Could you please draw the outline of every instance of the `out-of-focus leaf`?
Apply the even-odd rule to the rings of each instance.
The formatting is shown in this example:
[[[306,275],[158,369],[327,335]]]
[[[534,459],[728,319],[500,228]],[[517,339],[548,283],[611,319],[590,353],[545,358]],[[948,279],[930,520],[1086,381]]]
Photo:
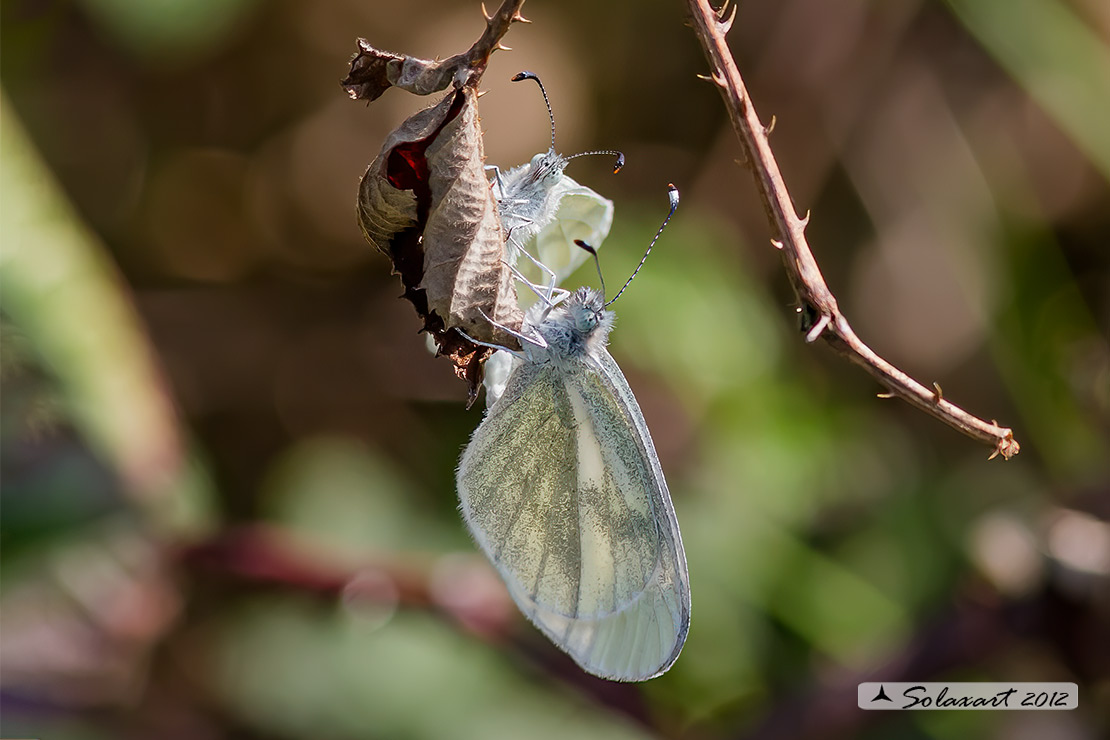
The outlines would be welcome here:
[[[427,614],[400,611],[388,623],[366,622],[354,613],[323,613],[292,601],[258,600],[220,623],[210,662],[217,684],[233,712],[278,737],[353,738],[372,737],[443,738],[497,740],[504,738],[627,740],[645,737],[645,733],[595,704],[586,704],[567,692],[556,692],[533,680],[525,680],[509,661]]]
[[[412,489],[412,484],[374,449],[340,437],[320,437],[306,440],[288,450],[273,466],[265,486],[264,510],[287,529],[325,541],[332,550],[345,552],[364,559],[376,553],[411,549],[451,549],[468,544],[457,522],[442,523],[419,515],[421,500]]]
[[[94,21],[129,50],[143,57],[171,60],[177,63],[218,47],[227,39],[235,28],[258,4],[257,0],[80,0],[80,4]]]
[[[954,13],[967,28],[1017,81],[1045,110],[1089,157],[1105,178],[1110,178],[1110,48],[1060,0],[1027,0],[1017,3],[1006,0],[946,0]]]
[[[992,344],[999,358],[998,367],[1024,417],[1035,447],[1049,468],[1062,475],[1093,479],[1105,478],[1110,462],[1100,451],[1106,449],[1110,440],[1097,399],[1099,378],[1083,381],[1077,374],[1082,356],[1088,352],[1093,365],[1106,367],[1107,343],[1080,292],[1054,238],[1034,223],[1025,223],[1006,234],[1010,250],[1004,265],[1013,294],[1008,310],[1002,313],[998,338]]]
[[[736,237],[694,207],[684,212],[680,210],[629,288],[613,306],[619,319],[611,340],[618,360],[625,366],[652,368],[694,403],[705,403],[747,384],[764,383],[782,354],[780,333],[776,332],[776,319],[759,290],[736,264],[722,258],[720,245]],[[632,222],[634,211],[626,210],[625,230],[611,238],[602,264],[610,280],[631,273],[658,224],[655,213]],[[684,280],[673,280],[674,274],[683,274]]]
[[[49,699],[61,706],[92,708],[117,707],[129,700],[146,671],[151,648],[161,639],[177,617],[181,602],[158,544],[134,530],[133,521],[112,521],[62,541],[42,553],[42,557],[24,560],[6,569],[0,611],[4,626],[0,639],[4,667],[1,684],[5,693]]]
[[[4,134],[0,144],[0,190],[0,216],[5,232],[0,259],[0,305],[58,381],[68,411],[93,448],[116,468],[133,500],[158,524],[181,531],[201,525],[207,506],[207,491],[187,453],[163,381],[115,270],[77,220],[37,156],[5,98],[0,98],[0,112]]]

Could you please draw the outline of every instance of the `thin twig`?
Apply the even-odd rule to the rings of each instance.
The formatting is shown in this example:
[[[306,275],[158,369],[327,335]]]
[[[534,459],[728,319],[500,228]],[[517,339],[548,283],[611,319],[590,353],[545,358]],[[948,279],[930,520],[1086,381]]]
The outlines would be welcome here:
[[[861,367],[893,394],[969,436],[994,447],[992,458],[999,454],[1006,460],[1019,452],[1019,445],[1010,429],[978,418],[945,399],[937,388],[927,388],[879,356],[858,338],[839,309],[835,297],[829,289],[809,248],[804,233],[809,217],[798,218],[768,141],[767,133],[754,108],[725,38],[735,16],[736,6],[729,13],[727,0],[718,12],[705,0],[688,0],[696,34],[702,45],[713,71],[710,79],[719,89],[746,158],[751,167],[774,237],[771,243],[781,251],[785,268],[799,302],[807,343],[822,337],[834,351]]]
[[[510,50],[499,42],[506,33],[513,22],[532,23],[520,13],[525,0],[504,0],[499,8],[491,17],[487,12],[483,3],[481,7],[483,16],[487,19],[487,29],[480,38],[466,54],[468,63],[473,67],[480,67],[479,76],[483,72],[491,54],[495,50]]]

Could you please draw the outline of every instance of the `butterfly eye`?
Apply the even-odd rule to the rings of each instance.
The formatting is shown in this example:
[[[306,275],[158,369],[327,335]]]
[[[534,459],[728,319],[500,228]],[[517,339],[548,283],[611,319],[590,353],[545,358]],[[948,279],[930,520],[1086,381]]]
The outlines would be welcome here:
[[[581,329],[587,332],[591,332],[599,326],[600,326],[602,317],[601,312],[593,310],[589,310],[582,315],[582,324]]]

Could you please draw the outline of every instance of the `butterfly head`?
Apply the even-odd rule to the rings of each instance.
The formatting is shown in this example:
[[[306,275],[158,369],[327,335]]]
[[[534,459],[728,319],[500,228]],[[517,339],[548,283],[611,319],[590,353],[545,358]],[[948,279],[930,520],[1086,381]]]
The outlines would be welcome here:
[[[603,335],[607,335],[612,324],[613,314],[604,307],[605,300],[602,293],[587,287],[582,287],[575,291],[565,304],[565,308],[571,327],[575,333],[587,338],[599,333]]]
[[[590,355],[605,347],[615,314],[604,309],[604,299],[602,294],[590,288],[583,287],[577,290],[563,302],[552,308],[535,328],[546,342],[547,346],[543,354],[548,359],[559,363]]]
[[[556,152],[553,147],[546,152],[535,155],[531,160],[528,166],[527,178],[530,182],[542,184],[549,187],[554,186],[562,177],[568,162],[567,158]]]

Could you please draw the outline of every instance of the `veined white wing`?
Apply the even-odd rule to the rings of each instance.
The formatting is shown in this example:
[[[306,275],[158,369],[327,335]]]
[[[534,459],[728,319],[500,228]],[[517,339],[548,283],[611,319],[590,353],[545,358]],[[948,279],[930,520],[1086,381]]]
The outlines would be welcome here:
[[[614,209],[613,202],[589,188],[578,183],[564,173],[549,177],[547,185],[533,187],[526,197],[517,199],[516,182],[524,177],[530,165],[521,165],[502,175],[503,191],[497,181],[493,182],[506,235],[508,257],[533,284],[544,284],[548,281],[533,261],[519,258],[519,250],[525,250],[553,272],[557,285],[588,259],[588,254],[574,244],[578,238],[597,249],[608,235],[612,225]],[[536,300],[529,291],[520,291],[520,300],[525,307]]]
[[[514,369],[502,400],[492,406],[460,460],[457,481],[462,511],[474,538],[498,569],[521,611],[586,671],[612,680],[637,681],[654,677],[669,668],[679,654],[689,629],[690,595],[684,551],[669,494],[646,424],[625,378],[607,351],[601,349],[568,363],[521,363]]]
[[[565,175],[553,189],[551,197],[557,205],[553,218],[540,229],[533,242],[522,245],[557,275],[555,283],[559,284],[589,258],[589,254],[575,244],[575,240],[582,240],[598,250],[611,229],[614,211],[613,202]],[[528,260],[518,260],[517,266],[533,283],[542,284],[542,276],[538,268]],[[520,291],[522,299],[536,300],[529,290]]]

